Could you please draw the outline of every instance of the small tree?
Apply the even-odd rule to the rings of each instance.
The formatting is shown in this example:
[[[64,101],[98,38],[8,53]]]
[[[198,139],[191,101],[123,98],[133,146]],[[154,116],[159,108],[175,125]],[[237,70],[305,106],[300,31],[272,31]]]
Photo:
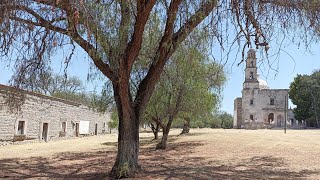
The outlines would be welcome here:
[[[112,82],[113,91],[119,118],[119,138],[117,158],[111,172],[112,177],[127,177],[133,175],[139,168],[138,158],[139,150],[139,126],[141,117],[160,77],[166,63],[180,45],[197,27],[216,39],[220,46],[225,50],[226,38],[230,35],[228,27],[234,24],[235,36],[233,42],[243,46],[242,57],[244,57],[245,48],[252,46],[259,47],[265,47],[266,52],[269,48],[268,44],[278,31],[286,35],[289,34],[287,30],[302,28],[301,34],[296,31],[292,33],[304,42],[310,40],[304,38],[310,35],[313,39],[320,34],[319,27],[320,3],[316,1],[250,0],[228,0],[224,1],[214,0],[140,0],[136,1],[124,0],[99,0],[95,1],[83,0],[1,0],[0,5],[0,55],[14,60],[17,72],[14,79],[17,86],[24,79],[32,78],[43,75],[46,70],[50,69],[52,53],[59,47],[68,46],[74,50],[76,44],[87,53],[94,67]],[[143,75],[143,79],[137,86],[136,94],[133,98],[130,82],[133,66],[136,62],[141,60],[142,45],[144,41],[144,34],[153,32],[147,32],[145,27],[148,22],[153,21],[150,15],[154,13],[160,19],[161,35],[156,41],[154,51],[149,52],[148,68]],[[62,60],[67,68],[71,59],[70,56]],[[126,171],[122,172],[125,166]],[[245,41],[240,41],[241,37]],[[11,56],[12,52],[16,56]],[[71,55],[75,52],[71,51]]]
[[[225,81],[225,76],[222,67],[216,63],[210,62],[206,54],[193,47],[190,47],[186,46],[181,46],[177,52],[166,65],[164,74],[161,79],[148,105],[146,112],[146,117],[149,117],[155,124],[157,126],[162,128],[163,135],[161,141],[157,146],[157,149],[165,149],[167,145],[168,134],[175,119],[181,119],[188,120],[202,118],[205,114],[209,114],[217,107],[219,100],[219,92]]]

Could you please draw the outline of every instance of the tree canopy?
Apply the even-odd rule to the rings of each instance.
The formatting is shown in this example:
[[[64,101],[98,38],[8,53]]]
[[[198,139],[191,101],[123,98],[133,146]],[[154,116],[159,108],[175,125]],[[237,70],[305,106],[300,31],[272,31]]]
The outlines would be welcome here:
[[[92,61],[92,65],[106,77],[111,80],[119,117],[119,138],[117,159],[111,173],[115,177],[128,177],[138,170],[139,135],[138,131],[140,118],[143,113],[159,79],[166,63],[182,42],[197,28],[201,30],[209,36],[223,49],[230,43],[226,40],[230,35],[228,28],[234,29],[235,35],[231,44],[242,45],[242,57],[244,57],[244,50],[248,47],[265,47],[265,52],[270,48],[269,43],[279,34],[292,38],[291,42],[309,44],[309,42],[318,39],[320,31],[319,24],[320,5],[318,1],[298,0],[293,1],[285,0],[228,0],[224,1],[212,0],[119,0],[1,0],[0,5],[1,14],[0,19],[0,55],[14,61],[16,70],[14,81],[18,87],[23,79],[33,78],[43,75],[50,68],[51,56],[59,47],[68,47],[74,49],[76,45],[82,48],[88,55]],[[136,93],[133,98],[130,83],[133,66],[140,58],[146,33],[152,38],[152,31],[147,31],[146,25],[153,22],[155,16],[160,20],[157,25],[161,33],[151,48],[154,51],[148,51],[147,67],[142,76],[141,82],[137,84]],[[74,51],[71,51],[69,56],[62,60],[67,68]]]
[[[298,107],[294,108],[295,118],[299,120],[306,120],[309,125],[313,125],[314,126],[319,127],[320,123],[319,121],[320,115],[320,71],[319,70],[315,71],[310,75],[298,75],[294,79],[294,80],[290,85],[289,96],[292,101],[292,102]]]
[[[222,65],[220,65],[216,62],[211,62],[206,53],[200,51],[194,47],[190,47],[185,44],[182,44],[177,51],[166,64],[162,77],[156,87],[156,89],[151,98],[146,109],[145,116],[146,120],[151,121],[163,129],[162,141],[158,147],[159,148],[166,148],[166,139],[170,130],[173,121],[179,118],[189,121],[191,119],[199,119],[209,115],[216,109],[218,108],[220,101],[220,91],[225,83],[226,77]]]

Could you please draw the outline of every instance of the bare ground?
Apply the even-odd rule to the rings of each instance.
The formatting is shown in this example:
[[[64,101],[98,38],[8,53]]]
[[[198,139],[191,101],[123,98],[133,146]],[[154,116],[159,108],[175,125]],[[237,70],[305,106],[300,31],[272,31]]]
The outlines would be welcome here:
[[[280,130],[233,130],[211,129],[192,129],[189,135],[177,136],[181,130],[172,131],[169,144],[167,150],[154,150],[156,142],[149,142],[152,138],[152,133],[141,133],[141,139],[140,162],[142,169],[140,173],[136,175],[135,179],[320,179],[320,130],[290,130],[285,134]],[[45,143],[37,143],[0,147],[0,179],[108,179],[108,172],[112,166],[116,155],[117,135],[104,135]]]

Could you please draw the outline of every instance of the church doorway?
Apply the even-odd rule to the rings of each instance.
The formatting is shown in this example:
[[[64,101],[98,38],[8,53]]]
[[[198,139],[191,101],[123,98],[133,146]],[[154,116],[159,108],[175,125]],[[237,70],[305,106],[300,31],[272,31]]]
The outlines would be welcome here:
[[[283,119],[282,115],[278,115],[277,118],[277,125],[278,127],[282,127],[283,125],[283,121],[282,123]]]
[[[272,113],[271,112],[268,116],[268,121],[270,125],[274,120],[274,114]]]

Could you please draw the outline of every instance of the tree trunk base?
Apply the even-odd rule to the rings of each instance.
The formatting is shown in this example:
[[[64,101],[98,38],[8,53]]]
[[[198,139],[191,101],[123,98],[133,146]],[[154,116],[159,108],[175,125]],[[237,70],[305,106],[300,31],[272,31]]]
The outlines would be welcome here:
[[[158,133],[156,134],[154,134],[154,139],[152,140],[157,140],[158,138]]]
[[[183,129],[183,131],[179,134],[183,135],[181,134],[188,134],[189,133],[189,129]]]
[[[157,144],[156,147],[157,150],[162,149],[166,149],[167,146],[165,146],[167,145],[161,142]]]
[[[186,119],[183,127],[183,130],[180,134],[180,135],[189,133],[190,129],[190,119],[188,118],[184,118]]]
[[[117,179],[133,177],[141,170],[141,166],[140,165],[136,165],[135,167],[130,166],[128,163],[123,163],[123,164],[116,166],[113,167],[109,174],[109,177]]]

